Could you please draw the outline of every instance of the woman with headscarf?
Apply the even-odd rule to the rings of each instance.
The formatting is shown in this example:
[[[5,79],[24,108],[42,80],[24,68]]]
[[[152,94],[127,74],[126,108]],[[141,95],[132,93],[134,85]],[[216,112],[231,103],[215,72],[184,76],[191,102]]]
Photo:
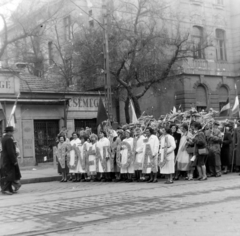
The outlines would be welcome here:
[[[96,170],[96,146],[98,139],[97,135],[95,134],[91,134],[90,137],[90,143],[85,147],[87,147],[86,152],[87,150],[86,157],[86,161],[87,165],[86,167],[88,174],[89,177],[91,182],[93,182],[95,179],[97,173]]]
[[[137,127],[135,130],[135,135],[133,143],[134,153],[134,162],[135,174],[137,182],[141,180],[143,180],[142,174],[143,164],[143,153],[144,141],[145,137],[142,135],[142,131],[140,127]]]
[[[122,141],[121,146],[120,157],[121,155],[121,167],[120,171],[121,175],[125,174],[126,175],[127,173],[127,178],[126,182],[130,182],[134,181],[132,179],[134,173],[134,169],[132,157],[133,143],[133,139],[131,136],[131,131],[127,129],[125,132],[125,139]]]
[[[142,173],[145,174],[150,174],[151,177],[150,178],[148,182],[149,183],[153,182],[154,183],[158,182],[157,178],[158,166],[158,160],[159,144],[159,140],[155,134],[154,136],[154,131],[151,127],[147,127],[145,131],[146,137],[143,141],[144,142],[143,147],[143,168]]]
[[[123,130],[119,130],[115,133],[117,133],[117,136],[113,135],[112,142],[110,140],[111,146],[111,153],[114,165],[114,171],[115,177],[114,182],[118,182],[122,179],[119,178],[121,178],[120,173],[120,168],[117,162],[117,158],[118,150],[119,150],[121,145],[122,139]]]
[[[111,162],[110,157],[111,159],[110,152],[110,142],[108,139],[105,131],[100,131],[99,134],[99,139],[96,145],[97,163],[97,172],[99,173],[100,177],[100,179],[102,182],[109,181],[111,180],[109,172],[110,174],[111,170]]]
[[[176,143],[173,136],[171,134],[171,130],[172,129],[163,127],[161,130],[162,134],[161,138],[160,139],[160,143],[161,147],[160,152],[160,173],[165,175],[168,176],[168,180],[164,183],[167,184],[171,184],[173,183],[173,179],[172,175],[174,174],[175,170],[174,171],[175,165],[175,155],[174,151],[176,147]]]
[[[182,134],[181,136],[178,153],[176,158],[176,162],[177,172],[175,177],[174,180],[178,180],[180,175],[180,172],[186,172],[188,173],[190,166],[190,156],[188,152],[187,151],[187,142],[188,130],[188,126],[187,124],[183,124],[181,127]]]
[[[62,174],[62,178],[60,182],[67,182],[67,175],[69,171],[67,164],[67,157],[66,159],[67,151],[67,147],[66,140],[65,136],[61,135],[58,138],[59,142],[57,146],[57,154],[58,164],[61,174]]]
[[[73,177],[72,182],[78,182],[80,177],[77,169],[78,161],[78,157],[76,152],[74,151],[76,150],[71,150],[69,156],[70,154],[69,167],[69,173],[72,175],[74,175],[74,179]],[[79,147],[77,146],[81,145],[81,142],[76,132],[73,132],[72,135],[72,140],[71,140],[69,145]]]

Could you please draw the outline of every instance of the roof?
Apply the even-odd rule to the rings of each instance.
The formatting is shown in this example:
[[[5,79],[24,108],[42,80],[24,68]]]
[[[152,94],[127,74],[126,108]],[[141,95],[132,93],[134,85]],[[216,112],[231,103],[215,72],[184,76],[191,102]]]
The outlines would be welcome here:
[[[71,93],[82,92],[77,86],[73,86],[66,88],[68,87],[64,86],[64,83],[59,83],[61,82],[57,79],[53,80],[55,79],[48,80],[50,79],[41,78],[30,74],[20,74],[22,73],[19,74],[20,80],[20,92],[32,92],[39,93],[37,92],[48,93]]]

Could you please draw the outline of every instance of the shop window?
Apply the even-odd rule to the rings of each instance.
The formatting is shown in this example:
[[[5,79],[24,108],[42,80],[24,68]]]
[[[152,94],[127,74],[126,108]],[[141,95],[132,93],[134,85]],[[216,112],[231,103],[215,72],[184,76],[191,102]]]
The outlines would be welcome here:
[[[203,59],[205,58],[203,44],[203,28],[199,26],[195,26],[194,25],[192,34],[193,48],[193,57],[197,59]]]
[[[64,32],[65,40],[70,40],[72,39],[71,34],[71,20],[70,16],[68,16],[64,18]]]
[[[216,39],[217,45],[216,49],[217,59],[219,61],[227,61],[226,48],[225,31],[221,29],[216,29]]]

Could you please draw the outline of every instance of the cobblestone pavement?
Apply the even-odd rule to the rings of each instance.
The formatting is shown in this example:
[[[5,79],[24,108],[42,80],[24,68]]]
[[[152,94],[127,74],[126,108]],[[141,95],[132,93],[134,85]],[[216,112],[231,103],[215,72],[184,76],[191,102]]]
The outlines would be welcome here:
[[[55,182],[23,185],[20,193],[12,196],[0,195],[0,235],[46,235],[50,236],[61,235],[128,235],[148,235],[152,234],[179,235],[199,235],[203,236],[207,235],[211,236],[216,234],[221,235],[240,236],[240,224],[238,223],[240,214],[240,178],[236,173],[219,178],[212,178],[205,182],[193,181],[180,181],[176,182],[172,185],[164,185],[162,180],[158,183],[154,184],[140,183],[61,183]]]

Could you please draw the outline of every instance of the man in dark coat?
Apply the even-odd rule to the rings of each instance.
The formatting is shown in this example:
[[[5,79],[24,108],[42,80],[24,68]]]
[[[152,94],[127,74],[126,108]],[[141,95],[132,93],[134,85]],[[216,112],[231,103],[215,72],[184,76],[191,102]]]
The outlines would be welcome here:
[[[224,135],[222,144],[221,153],[221,163],[223,168],[224,166],[223,174],[227,174],[228,173],[228,169],[230,165],[230,157],[229,159],[230,153],[230,145],[232,142],[232,136],[230,132],[229,131],[229,126],[226,125],[224,129]]]
[[[16,152],[16,148],[14,144],[13,135],[14,130],[12,126],[10,126],[5,129],[6,134],[2,139],[1,167],[1,190],[3,194],[5,194],[12,195],[13,193],[12,184],[13,186],[17,177],[18,179],[18,165]]]
[[[220,124],[218,123],[220,122],[215,121],[213,124],[213,128],[211,132],[206,136],[209,150],[208,159],[208,163],[210,172],[210,176],[221,177],[221,157],[220,159],[221,149],[222,137],[221,132],[218,128]]]
[[[178,152],[181,136],[180,132],[179,134],[178,131],[178,126],[176,124],[172,124],[170,127],[172,131],[172,136],[174,137],[176,145],[176,147],[174,151],[175,153],[175,157],[176,157]]]

